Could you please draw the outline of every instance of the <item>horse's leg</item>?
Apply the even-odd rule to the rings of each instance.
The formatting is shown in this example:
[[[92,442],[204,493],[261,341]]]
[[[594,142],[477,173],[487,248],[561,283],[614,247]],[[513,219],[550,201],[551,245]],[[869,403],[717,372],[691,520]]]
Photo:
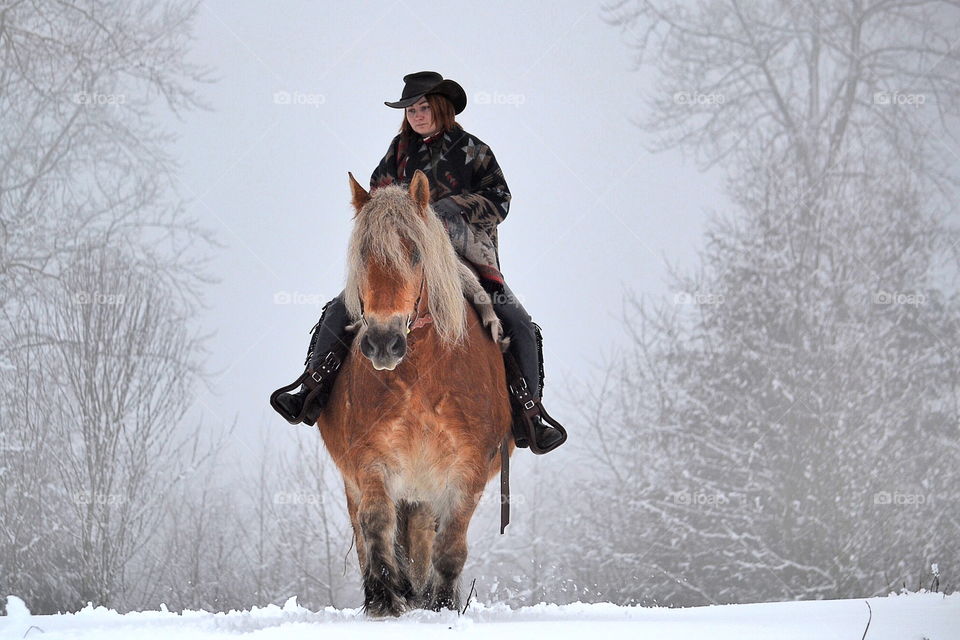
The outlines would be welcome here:
[[[432,551],[436,528],[436,518],[431,508],[427,504],[420,502],[409,505],[405,512],[406,520],[406,527],[404,543],[408,565],[407,572],[413,586],[416,595],[420,595],[424,593],[432,567]]]
[[[356,547],[361,576],[365,573],[366,558],[363,538],[358,516],[358,498],[355,498],[350,490],[345,490],[349,518],[352,526],[354,537],[354,543]]]
[[[460,605],[460,577],[467,555],[467,531],[469,523],[483,490],[485,478],[481,477],[464,485],[469,488],[450,504],[454,505],[451,513],[441,520],[434,542],[432,557],[433,570],[426,596],[429,601],[425,603],[428,608],[438,611],[444,608],[458,610]]]
[[[396,561],[397,525],[396,505],[387,494],[382,478],[378,474],[370,473],[360,483],[361,498],[358,506],[357,515],[361,530],[366,561],[363,573],[364,599],[364,609],[370,616],[397,616],[408,608],[408,600],[412,595],[411,584],[403,569]]]

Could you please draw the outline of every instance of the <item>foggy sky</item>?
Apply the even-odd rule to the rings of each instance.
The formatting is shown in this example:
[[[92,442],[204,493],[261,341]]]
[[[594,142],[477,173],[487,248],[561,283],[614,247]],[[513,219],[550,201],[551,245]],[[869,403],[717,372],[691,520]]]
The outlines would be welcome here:
[[[210,66],[219,80],[200,89],[211,109],[168,122],[181,137],[174,149],[182,164],[180,191],[192,199],[190,210],[225,246],[211,249],[210,274],[220,281],[207,288],[202,326],[216,333],[209,343],[213,393],[199,389],[197,407],[207,427],[238,419],[237,441],[253,444],[260,424],[275,428],[278,438],[295,433],[267,404],[269,392],[299,375],[309,334],[323,303],[341,290],[344,279],[344,256],[351,224],[347,171],[365,185],[398,128],[403,113],[382,104],[400,97],[403,74],[432,69],[462,84],[469,104],[457,121],[493,148],[513,195],[509,216],[500,226],[500,263],[508,283],[544,330],[546,370],[545,406],[570,429],[572,441],[578,435],[568,391],[597,380],[597,364],[627,342],[619,320],[624,290],[650,296],[672,296],[665,283],[668,262],[686,268],[693,266],[708,208],[721,205],[717,177],[700,173],[676,153],[652,154],[641,148],[644,133],[630,121],[642,113],[642,95],[653,90],[642,73],[632,70],[632,52],[620,30],[603,22],[599,3],[446,2],[440,5],[408,2],[241,2],[230,0],[203,3],[197,24],[193,61]],[[275,101],[278,91],[290,95],[290,105]],[[564,464],[559,455],[545,464]]]

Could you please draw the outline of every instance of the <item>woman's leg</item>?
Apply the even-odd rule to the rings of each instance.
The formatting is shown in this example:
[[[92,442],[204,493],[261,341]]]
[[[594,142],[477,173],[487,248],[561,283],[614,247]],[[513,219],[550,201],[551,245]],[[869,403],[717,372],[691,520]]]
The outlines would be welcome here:
[[[324,305],[320,318],[313,332],[304,365],[311,370],[317,370],[325,357],[332,351],[337,353],[344,352],[349,349],[352,339],[352,334],[347,331],[349,319],[343,297],[343,291],[337,296]]]
[[[324,306],[319,320],[313,331],[305,360],[306,372],[312,375],[315,382],[326,387],[321,392],[313,394],[310,405],[306,409],[302,422],[312,426],[322,410],[326,395],[336,375],[341,360],[349,349],[353,335],[347,330],[349,319],[341,293]],[[297,393],[283,393],[276,397],[277,402],[290,416],[298,416],[304,412],[304,403],[314,385],[309,388],[303,384]]]
[[[540,366],[540,357],[534,325],[531,317],[510,289],[505,283],[502,290],[491,294],[495,311],[502,322],[506,333],[511,338],[510,349],[517,361],[521,372],[534,398],[539,400],[541,393]]]
[[[530,401],[527,415],[533,424],[537,444],[540,449],[551,450],[563,443],[565,435],[558,429],[543,422],[539,411],[543,411],[541,400],[542,388],[540,347],[533,321],[508,286],[504,285],[502,290],[491,295],[497,314],[504,326],[506,334],[511,338],[510,349],[517,362],[529,394],[515,395],[516,399]],[[508,380],[512,387],[520,381]]]

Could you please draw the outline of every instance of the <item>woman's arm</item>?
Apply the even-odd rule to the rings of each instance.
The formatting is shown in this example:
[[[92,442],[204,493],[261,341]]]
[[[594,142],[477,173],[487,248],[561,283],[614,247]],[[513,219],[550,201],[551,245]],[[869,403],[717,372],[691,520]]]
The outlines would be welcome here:
[[[508,214],[511,195],[500,167],[493,153],[486,144],[471,136],[467,140],[468,154],[465,159],[468,165],[464,172],[470,180],[461,193],[440,199],[433,203],[433,207],[441,216],[449,220],[461,216],[470,224],[486,227],[498,225]],[[370,189],[394,183],[398,178],[398,158],[402,153],[402,136],[398,135],[392,141],[386,153],[370,177]]]
[[[397,180],[397,168],[398,148],[400,137],[398,134],[392,141],[385,155],[371,175],[370,184],[370,190],[391,184]]]
[[[442,209],[446,211],[460,211],[469,223],[485,226],[499,224],[508,214],[511,195],[500,167],[493,153],[488,146],[471,136],[467,146],[468,152],[469,172],[471,176],[469,188],[465,188],[462,193],[438,200],[434,205],[434,209]]]

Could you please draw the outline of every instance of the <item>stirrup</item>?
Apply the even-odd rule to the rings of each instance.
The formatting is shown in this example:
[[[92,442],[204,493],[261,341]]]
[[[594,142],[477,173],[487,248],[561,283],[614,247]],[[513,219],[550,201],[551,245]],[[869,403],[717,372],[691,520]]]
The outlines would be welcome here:
[[[567,433],[564,427],[549,415],[541,403],[534,400],[530,392],[525,379],[520,376],[520,382],[517,386],[509,385],[510,391],[518,404],[520,416],[523,421],[524,432],[519,434],[515,432],[518,447],[522,447],[521,441],[525,439],[527,445],[533,454],[542,455],[548,453],[560,446],[567,440]],[[543,421],[559,431],[562,437],[556,444],[544,449],[539,446],[536,439],[536,432],[533,419],[537,415]]]
[[[304,421],[308,406],[321,391],[324,381],[343,364],[341,360],[335,353],[330,351],[321,363],[316,371],[308,369],[292,383],[277,389],[270,395],[270,403],[272,408],[291,424],[296,425]],[[310,389],[304,399],[301,410],[299,415],[295,416],[287,412],[277,401],[278,396],[302,385]]]
[[[567,438],[567,433],[564,427],[557,421],[549,415],[541,403],[537,403],[539,414],[541,421],[546,423],[561,433],[561,439],[553,445],[545,449],[540,447],[536,442],[535,433],[535,429],[532,421],[529,417],[524,416],[527,423],[527,427],[530,440],[530,449],[534,454],[541,455],[554,450],[566,442]]]

